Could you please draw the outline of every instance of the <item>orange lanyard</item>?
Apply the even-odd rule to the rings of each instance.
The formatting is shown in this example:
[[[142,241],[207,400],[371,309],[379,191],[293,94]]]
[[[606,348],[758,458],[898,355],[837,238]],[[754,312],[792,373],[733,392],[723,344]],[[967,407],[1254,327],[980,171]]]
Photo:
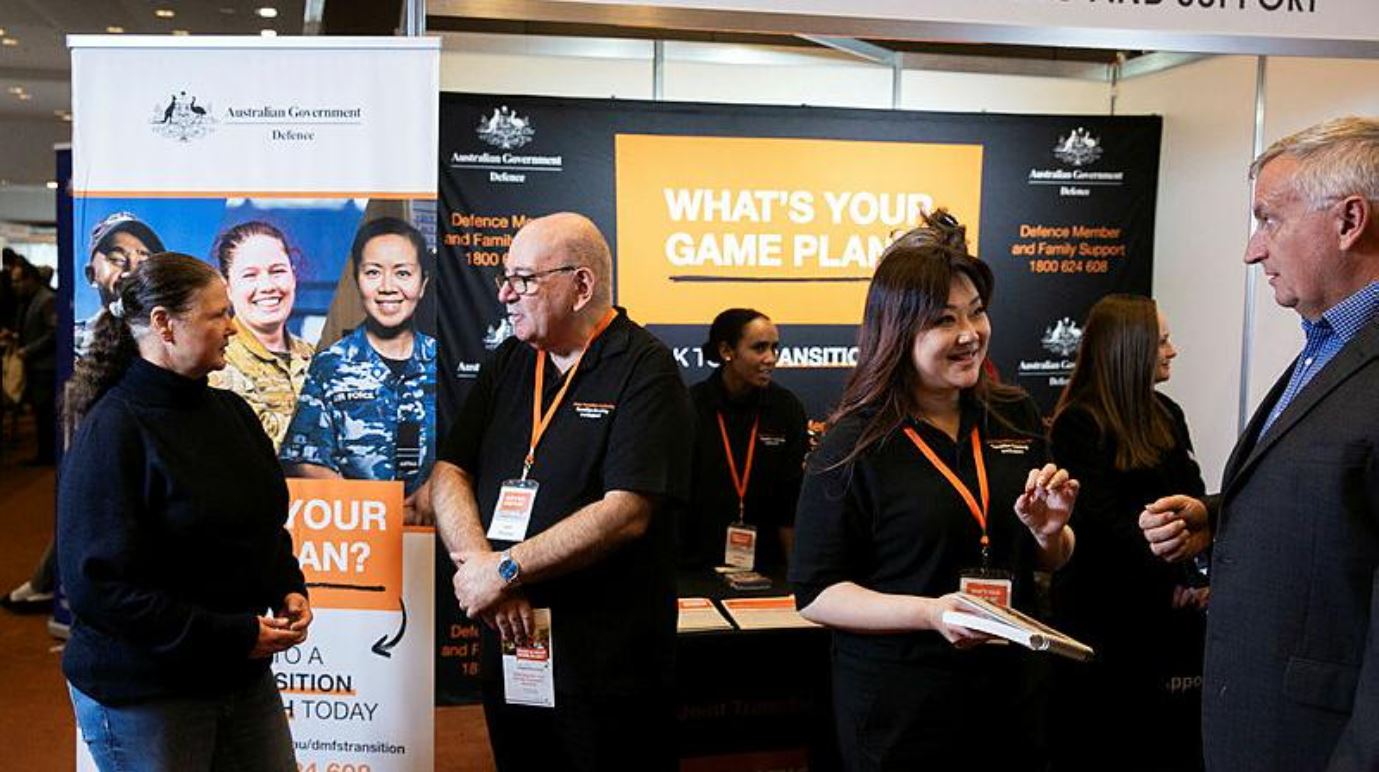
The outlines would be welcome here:
[[[988,559],[989,538],[987,531],[987,515],[989,511],[989,489],[978,430],[974,427],[971,433],[971,443],[982,501],[980,506],[970,490],[962,481],[939,457],[912,427],[905,427],[904,432],[932,465],[938,469],[963,499],[981,529],[981,544],[984,562]]]
[[[743,524],[745,512],[745,498],[747,491],[753,463],[755,444],[759,425],[760,413],[755,417],[750,433],[743,472],[740,477],[738,473],[722,411],[717,411],[717,418],[724,447],[726,460],[733,484],[739,500],[738,524]]]
[[[542,415],[541,406],[543,392],[546,351],[538,349],[535,374],[531,437],[529,449],[524,461],[522,480],[527,479],[530,470],[534,463],[536,448],[563,399],[574,378],[584,355],[592,344],[617,316],[616,309],[610,309],[597,325],[572,366],[565,376],[563,383],[546,412]]]

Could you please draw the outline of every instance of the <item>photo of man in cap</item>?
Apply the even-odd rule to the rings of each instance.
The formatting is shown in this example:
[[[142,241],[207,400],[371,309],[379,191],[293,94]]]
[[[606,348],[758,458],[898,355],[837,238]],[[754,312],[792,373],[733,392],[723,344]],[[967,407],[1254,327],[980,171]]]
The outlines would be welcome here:
[[[77,358],[84,357],[89,346],[89,331],[97,316],[104,311],[115,298],[115,288],[118,280],[150,255],[166,251],[163,242],[149,226],[130,212],[120,211],[108,216],[93,228],[90,239],[90,256],[84,271],[86,280],[100,295],[100,307],[94,314],[75,323],[74,348]]]

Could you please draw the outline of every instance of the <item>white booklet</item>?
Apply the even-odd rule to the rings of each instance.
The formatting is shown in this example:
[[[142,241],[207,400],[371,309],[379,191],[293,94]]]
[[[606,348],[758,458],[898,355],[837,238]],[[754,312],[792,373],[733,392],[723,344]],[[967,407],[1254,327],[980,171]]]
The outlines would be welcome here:
[[[1073,659],[1085,661],[1093,658],[1096,654],[1092,648],[1012,608],[999,606],[972,595],[959,594],[960,601],[969,609],[962,611],[945,611],[942,618],[945,623],[952,624],[1014,642],[1035,651],[1045,651]]]
[[[509,640],[502,643],[502,656],[505,699],[507,703],[543,707],[555,707],[553,680],[554,653],[550,609],[532,609],[536,627],[535,633],[525,646],[518,646]]]

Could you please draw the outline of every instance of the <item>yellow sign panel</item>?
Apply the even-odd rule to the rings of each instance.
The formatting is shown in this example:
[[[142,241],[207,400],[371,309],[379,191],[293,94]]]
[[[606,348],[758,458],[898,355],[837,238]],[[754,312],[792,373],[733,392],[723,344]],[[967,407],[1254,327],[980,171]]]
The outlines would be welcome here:
[[[897,236],[920,222],[922,212],[944,206],[967,225],[974,255],[979,224],[983,148],[979,145],[937,144],[774,138],[743,138],[619,134],[615,139],[617,207],[617,298],[644,324],[706,324],[725,307],[751,306],[786,324],[856,324],[860,319],[867,285],[881,251]]]

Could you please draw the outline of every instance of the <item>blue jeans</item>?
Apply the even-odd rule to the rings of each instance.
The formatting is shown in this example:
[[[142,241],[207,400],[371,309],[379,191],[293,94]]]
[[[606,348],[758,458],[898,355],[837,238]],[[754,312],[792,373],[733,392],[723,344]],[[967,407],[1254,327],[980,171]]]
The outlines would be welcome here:
[[[79,730],[101,772],[297,772],[295,754],[281,698],[270,672],[257,681],[225,696],[213,698],[168,698],[128,705],[107,706],[68,684]]]

